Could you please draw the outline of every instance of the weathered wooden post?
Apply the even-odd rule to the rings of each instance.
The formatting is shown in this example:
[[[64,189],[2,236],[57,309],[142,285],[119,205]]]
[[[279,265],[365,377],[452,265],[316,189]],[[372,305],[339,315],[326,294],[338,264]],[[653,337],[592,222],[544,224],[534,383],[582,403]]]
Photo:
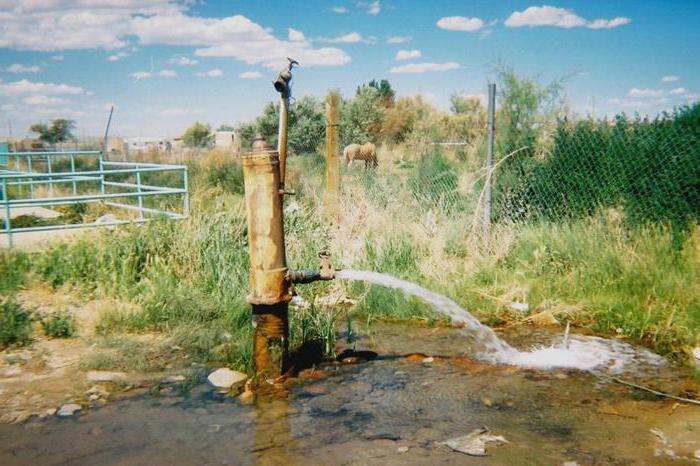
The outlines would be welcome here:
[[[328,219],[337,224],[340,219],[340,209],[339,205],[340,189],[340,167],[339,144],[339,105],[340,97],[337,91],[331,91],[326,98],[326,129],[325,140],[326,162],[326,182],[324,198],[324,206],[326,215]]]

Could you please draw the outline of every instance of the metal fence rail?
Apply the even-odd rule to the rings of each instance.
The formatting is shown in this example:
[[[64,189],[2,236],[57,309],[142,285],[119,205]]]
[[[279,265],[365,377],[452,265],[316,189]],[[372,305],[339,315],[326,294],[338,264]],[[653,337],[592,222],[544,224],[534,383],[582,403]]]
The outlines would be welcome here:
[[[109,161],[103,160],[101,151],[67,151],[63,152],[0,152],[0,160],[6,163],[0,164],[1,205],[4,211],[4,226],[0,234],[8,234],[9,246],[13,247],[13,235],[17,233],[116,225],[147,222],[156,218],[182,219],[187,217],[189,206],[187,166],[182,165]],[[108,218],[103,221],[88,223],[61,223],[20,227],[12,227],[12,210],[25,207],[52,207],[87,203],[102,203],[118,212],[137,212],[137,218],[120,219]],[[179,208],[169,208],[156,200],[172,196],[180,196]],[[144,176],[160,174],[168,178],[164,181],[144,182]],[[64,160],[64,171],[56,171],[59,158]],[[147,199],[153,199],[151,207],[144,204]],[[88,159],[89,168],[80,167]],[[38,187],[45,187],[44,191],[39,191]],[[77,163],[82,158],[82,164]]]

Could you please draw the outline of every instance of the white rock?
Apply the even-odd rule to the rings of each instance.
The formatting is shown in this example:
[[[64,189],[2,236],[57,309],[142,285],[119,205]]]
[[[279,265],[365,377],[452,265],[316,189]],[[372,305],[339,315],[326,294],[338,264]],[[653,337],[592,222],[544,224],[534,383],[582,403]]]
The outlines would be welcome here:
[[[230,390],[236,386],[244,383],[247,379],[247,375],[227,368],[220,368],[209,374],[207,380],[211,385],[221,390]]]
[[[67,417],[72,416],[77,412],[81,411],[81,406],[77,404],[71,403],[70,404],[66,404],[60,407],[60,408],[56,414],[60,417]]]
[[[106,214],[97,218],[94,222],[95,224],[99,224],[110,223],[115,222],[119,220],[114,214]]]
[[[694,452],[694,457],[699,460],[700,460],[700,449],[699,449]]]
[[[700,347],[698,347],[693,350],[693,354],[696,359],[699,365],[700,363]]]
[[[172,375],[165,377],[162,381],[162,383],[178,383],[186,381],[186,377],[182,375]]]
[[[491,435],[488,428],[484,427],[483,428],[477,429],[464,436],[451,439],[439,443],[447,446],[453,450],[473,456],[486,456],[486,443],[502,444],[508,441],[502,436]]]
[[[529,304],[527,303],[511,302],[509,305],[510,308],[517,311],[521,312],[525,312],[529,311]]]
[[[88,371],[86,376],[88,381],[93,382],[108,382],[123,381],[127,379],[127,374],[123,372],[103,371]]]

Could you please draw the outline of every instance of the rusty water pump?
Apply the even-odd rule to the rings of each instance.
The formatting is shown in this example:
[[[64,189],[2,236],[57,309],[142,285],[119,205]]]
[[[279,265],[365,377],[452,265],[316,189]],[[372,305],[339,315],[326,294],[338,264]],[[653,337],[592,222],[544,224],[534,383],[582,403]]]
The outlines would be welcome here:
[[[243,168],[250,262],[250,294],[247,299],[252,306],[254,332],[253,357],[256,375],[263,380],[273,380],[285,373],[289,368],[288,351],[289,336],[288,305],[293,295],[293,284],[334,279],[334,274],[328,254],[320,254],[320,265],[318,269],[292,270],[287,269],[283,220],[283,196],[287,193],[284,186],[287,136],[288,106],[291,93],[291,69],[296,62],[290,59],[289,67],[281,72],[274,84],[275,89],[281,94],[278,151],[268,150],[263,141],[257,140],[253,147],[253,151],[243,157]]]

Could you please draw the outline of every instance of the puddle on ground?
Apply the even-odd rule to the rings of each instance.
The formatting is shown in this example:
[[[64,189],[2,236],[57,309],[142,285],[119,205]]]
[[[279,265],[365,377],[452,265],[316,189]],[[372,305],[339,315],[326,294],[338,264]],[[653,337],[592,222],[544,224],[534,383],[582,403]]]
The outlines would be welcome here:
[[[584,373],[570,370],[549,372],[482,365],[462,357],[421,361],[421,356],[406,358],[401,355],[418,351],[427,355],[464,356],[466,352],[459,328],[418,328],[394,324],[377,324],[357,342],[357,348],[378,351],[378,359],[355,365],[326,365],[320,369],[325,378],[294,383],[285,398],[260,399],[253,405],[246,405],[219,395],[205,385],[197,386],[187,397],[140,395],[114,402],[73,419],[32,420],[20,425],[0,425],[0,464],[122,464],[126,465],[255,464],[400,464],[405,465],[460,464],[524,465],[529,464],[627,465],[632,464],[700,464],[693,456],[700,447],[700,407],[680,404]],[[698,388],[689,374],[669,364],[644,367],[645,360],[629,364],[619,376],[677,394],[691,395]],[[481,458],[454,452],[440,442],[469,433],[486,425],[494,435],[502,435],[509,443],[487,446],[488,456]],[[510,331],[502,337],[519,349],[553,343],[562,336],[530,329]]]

